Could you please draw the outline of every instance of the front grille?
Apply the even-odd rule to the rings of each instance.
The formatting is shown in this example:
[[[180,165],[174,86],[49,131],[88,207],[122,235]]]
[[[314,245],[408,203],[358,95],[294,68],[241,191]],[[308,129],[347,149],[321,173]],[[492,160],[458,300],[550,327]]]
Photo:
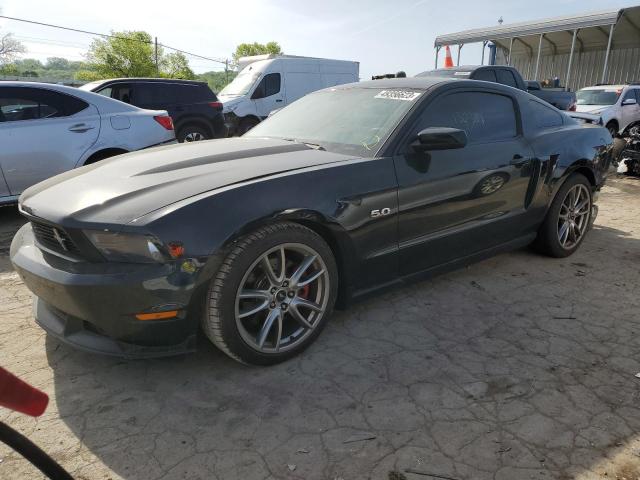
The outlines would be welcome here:
[[[32,228],[36,239],[40,245],[50,250],[64,254],[79,255],[80,252],[78,248],[66,232],[59,227],[54,226],[34,221],[31,221]]]

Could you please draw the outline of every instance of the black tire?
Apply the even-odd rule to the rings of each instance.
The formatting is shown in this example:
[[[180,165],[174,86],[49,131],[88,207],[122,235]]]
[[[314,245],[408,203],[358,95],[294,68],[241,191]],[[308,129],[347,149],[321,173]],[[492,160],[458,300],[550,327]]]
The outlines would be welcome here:
[[[234,243],[215,276],[211,281],[202,320],[202,328],[212,343],[230,357],[242,363],[257,365],[272,365],[285,361],[306,349],[320,334],[332,312],[337,297],[338,279],[337,266],[331,249],[321,237],[311,230],[299,224],[283,222],[261,228],[241,238]],[[236,296],[246,274],[260,257],[271,249],[280,245],[296,243],[310,247],[319,255],[326,266],[329,280],[328,294],[326,307],[310,332],[290,349],[284,352],[267,353],[259,351],[247,343],[240,333],[236,320]]]
[[[585,237],[591,224],[592,204],[592,186],[588,179],[583,175],[578,173],[574,173],[566,180],[557,193],[538,232],[538,234],[533,246],[537,251],[546,255],[557,258],[562,258],[570,256],[579,248]],[[563,248],[558,237],[558,224],[560,220],[560,213],[561,207],[569,191],[578,184],[584,185],[588,192],[589,198],[587,222],[586,229],[575,245],[570,248]]]
[[[259,122],[257,119],[253,118],[245,118],[240,122],[238,127],[237,134],[238,136],[242,136],[258,124]]]
[[[180,143],[205,140],[212,138],[210,133],[207,129],[202,126],[195,124],[187,124],[179,128],[176,138]]]

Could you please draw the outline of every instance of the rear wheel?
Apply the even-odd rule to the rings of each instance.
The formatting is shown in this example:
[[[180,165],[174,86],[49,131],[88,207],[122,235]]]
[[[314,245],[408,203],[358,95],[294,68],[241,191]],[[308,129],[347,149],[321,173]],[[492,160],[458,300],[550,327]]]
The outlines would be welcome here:
[[[539,231],[538,236],[534,245],[538,250],[550,256],[560,258],[569,256],[577,250],[582,242],[590,226],[592,203],[591,184],[584,175],[576,173],[567,179],[558,192]]]
[[[192,142],[205,140],[211,138],[210,133],[203,127],[199,125],[192,124],[190,125],[186,125],[182,127],[178,130],[177,139],[180,143],[187,142]]]
[[[203,318],[203,329],[210,340],[227,355],[243,363],[266,365],[278,363],[293,357],[309,346],[320,333],[333,309],[337,292],[337,269],[332,252],[323,239],[306,227],[291,223],[281,223],[264,227],[240,239],[227,256],[210,285],[205,314]]]

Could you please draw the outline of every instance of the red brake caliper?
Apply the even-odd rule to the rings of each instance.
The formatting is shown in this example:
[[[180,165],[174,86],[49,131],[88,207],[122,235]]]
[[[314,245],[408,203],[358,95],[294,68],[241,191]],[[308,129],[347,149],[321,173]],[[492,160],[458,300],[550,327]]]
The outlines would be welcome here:
[[[310,289],[310,285],[306,285],[301,289],[299,291],[299,296],[306,299],[308,297]]]

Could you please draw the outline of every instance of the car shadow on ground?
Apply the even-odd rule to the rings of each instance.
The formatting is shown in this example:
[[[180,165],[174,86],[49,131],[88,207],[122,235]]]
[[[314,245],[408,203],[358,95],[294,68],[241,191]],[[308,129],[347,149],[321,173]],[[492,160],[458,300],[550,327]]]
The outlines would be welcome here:
[[[294,360],[269,368],[246,367],[230,360],[201,337],[196,354],[155,360],[127,361],[78,352],[48,337],[46,344],[48,362],[54,372],[55,397],[60,416],[86,449],[123,478],[375,478],[388,478],[389,472],[400,471],[415,479],[407,469],[459,479],[580,478],[631,446],[640,446],[640,381],[633,376],[640,371],[640,328],[637,267],[640,263],[640,241],[617,229],[595,226],[579,252],[567,259],[550,259],[525,250],[503,255],[434,279],[398,289],[337,313],[314,345]],[[640,475],[640,457],[625,463],[628,472],[610,471],[609,479],[625,473],[628,479]],[[91,463],[73,472],[80,478],[93,478]],[[619,271],[635,264],[635,277],[620,278]]]

